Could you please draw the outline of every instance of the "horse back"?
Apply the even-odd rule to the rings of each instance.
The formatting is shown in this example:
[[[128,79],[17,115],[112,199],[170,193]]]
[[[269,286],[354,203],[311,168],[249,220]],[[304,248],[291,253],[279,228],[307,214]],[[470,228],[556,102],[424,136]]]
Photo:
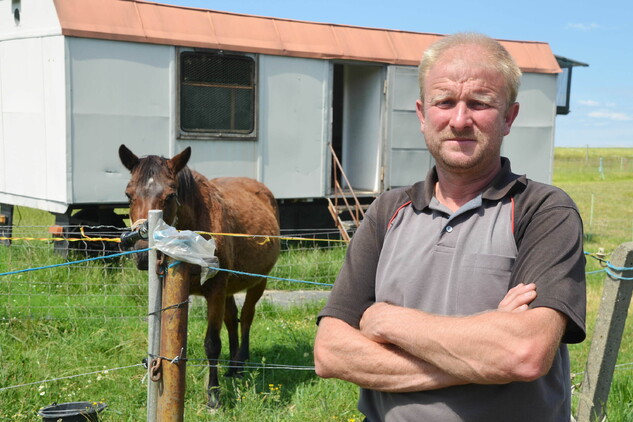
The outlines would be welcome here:
[[[280,251],[279,233],[279,213],[277,203],[271,191],[263,184],[253,179],[242,177],[222,177],[209,180],[209,184],[217,190],[222,199],[222,213],[226,227],[225,231],[229,233],[254,235],[254,237],[225,237],[222,241],[225,247],[229,246],[232,251],[230,259],[232,269],[257,274],[268,274],[276,262]],[[241,290],[237,284],[233,288]]]
[[[234,214],[233,218],[239,227],[233,227],[236,229],[242,229],[244,233],[253,234],[279,235],[279,212],[277,203],[271,191],[262,183],[254,179],[243,177],[222,177],[211,179],[209,182],[217,187],[227,207],[230,207]],[[255,232],[252,230],[263,230],[266,232]],[[270,214],[273,216],[274,222],[271,221]]]
[[[273,194],[264,184],[254,179],[243,177],[220,177],[209,180],[218,187],[224,199],[238,207],[253,207],[257,210],[266,209],[272,212],[277,222],[277,231],[279,223],[279,215],[278,206]],[[241,208],[237,211],[246,211]]]

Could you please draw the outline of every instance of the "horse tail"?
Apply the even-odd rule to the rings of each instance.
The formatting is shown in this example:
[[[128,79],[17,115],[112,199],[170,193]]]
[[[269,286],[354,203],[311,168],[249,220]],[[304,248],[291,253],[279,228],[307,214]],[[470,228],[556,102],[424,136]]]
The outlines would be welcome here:
[[[278,225],[280,225],[280,213],[278,204],[274,196],[271,191],[267,188],[266,188],[257,192],[258,195],[264,195],[268,201],[275,216],[277,221]]]

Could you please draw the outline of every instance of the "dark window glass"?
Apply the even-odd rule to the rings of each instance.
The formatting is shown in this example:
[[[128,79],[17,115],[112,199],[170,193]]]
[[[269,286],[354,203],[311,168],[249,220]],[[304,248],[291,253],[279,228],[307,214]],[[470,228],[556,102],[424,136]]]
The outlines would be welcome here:
[[[180,121],[182,130],[188,132],[250,133],[254,130],[254,61],[251,57],[231,55],[190,52],[181,53]]]

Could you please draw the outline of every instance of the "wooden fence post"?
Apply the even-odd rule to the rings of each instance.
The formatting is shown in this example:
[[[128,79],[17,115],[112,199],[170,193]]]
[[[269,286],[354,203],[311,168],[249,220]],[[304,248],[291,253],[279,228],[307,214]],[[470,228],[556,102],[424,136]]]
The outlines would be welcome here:
[[[163,293],[161,327],[161,356],[170,360],[163,359],[161,363],[161,383],[159,387],[157,414],[159,422],[184,422],[184,410],[186,363],[189,284],[189,277],[190,265],[182,263],[170,266],[163,283]]]
[[[619,245],[612,255],[611,264],[604,282],[603,293],[588,357],[584,380],[582,384],[577,412],[577,422],[594,422],[603,420],[618,353],[620,346],[633,290],[633,280],[623,280],[633,277],[633,241]]]

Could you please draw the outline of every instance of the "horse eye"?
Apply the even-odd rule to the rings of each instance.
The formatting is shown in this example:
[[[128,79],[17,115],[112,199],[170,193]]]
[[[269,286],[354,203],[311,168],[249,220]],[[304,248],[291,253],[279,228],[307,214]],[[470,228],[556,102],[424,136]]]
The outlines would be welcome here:
[[[133,200],[133,199],[132,195],[126,192],[125,194],[129,201],[132,202]]]

